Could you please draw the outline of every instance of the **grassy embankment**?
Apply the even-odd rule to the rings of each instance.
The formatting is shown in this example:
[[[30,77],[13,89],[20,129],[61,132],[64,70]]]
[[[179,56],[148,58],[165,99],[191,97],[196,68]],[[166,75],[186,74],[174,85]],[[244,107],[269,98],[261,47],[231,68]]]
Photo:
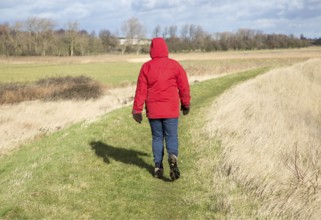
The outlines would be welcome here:
[[[271,70],[267,73],[227,91],[224,95],[220,96],[211,107],[212,111],[208,113],[209,122],[206,127],[207,131],[214,136],[220,136],[223,151],[220,164],[223,172],[228,174],[231,179],[248,189],[254,197],[262,199],[263,203],[259,209],[260,213],[273,213],[282,219],[319,219],[321,215],[321,185],[320,174],[321,168],[320,157],[321,153],[320,149],[321,141],[320,133],[321,123],[321,77],[320,73],[321,65],[321,59],[313,59],[288,67]]]
[[[225,178],[217,176],[215,169],[220,146],[219,142],[211,139],[202,131],[206,113],[212,100],[224,91],[237,83],[265,72],[265,67],[253,70],[199,83],[192,86],[192,112],[186,117],[181,117],[180,124],[180,155],[179,160],[182,176],[177,182],[170,182],[168,176],[168,168],[164,180],[153,179],[152,174],[153,166],[150,145],[150,130],[146,118],[141,125],[135,124],[130,115],[130,107],[123,108],[109,113],[98,122],[91,124],[77,124],[69,128],[47,136],[26,145],[8,156],[1,156],[0,171],[1,178],[0,183],[0,217],[4,219],[21,218],[44,218],[67,219],[90,218],[101,219],[112,218],[183,219],[187,218],[192,219],[211,217],[247,217],[255,215],[255,204],[236,186]],[[210,156],[214,162],[209,165],[204,163]]]

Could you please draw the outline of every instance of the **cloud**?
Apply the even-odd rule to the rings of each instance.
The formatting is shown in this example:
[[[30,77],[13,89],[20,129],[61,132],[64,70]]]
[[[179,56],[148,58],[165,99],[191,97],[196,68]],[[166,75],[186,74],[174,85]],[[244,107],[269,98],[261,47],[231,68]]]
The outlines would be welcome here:
[[[133,10],[138,11],[158,11],[166,9],[172,10],[176,10],[182,8],[187,8],[191,6],[200,5],[209,1],[200,0],[202,1],[190,0],[161,0],[163,1],[155,0],[136,0],[131,3],[131,6]]]
[[[108,29],[112,31],[117,31],[120,27],[122,22],[132,17],[136,17],[146,25],[147,30],[151,33],[158,23],[163,27],[173,25],[181,26],[185,24],[193,24],[201,26],[210,33],[225,31],[235,31],[240,28],[248,28],[260,30],[267,32],[298,33],[304,31],[321,35],[321,31],[319,25],[321,22],[321,0],[315,0],[233,0],[135,0],[111,0],[107,1],[99,0],[57,0],[53,1],[33,0],[0,0],[0,23],[7,21],[11,23],[34,16],[50,18],[56,21],[60,27],[70,21],[78,21],[82,29],[91,30],[95,30]]]

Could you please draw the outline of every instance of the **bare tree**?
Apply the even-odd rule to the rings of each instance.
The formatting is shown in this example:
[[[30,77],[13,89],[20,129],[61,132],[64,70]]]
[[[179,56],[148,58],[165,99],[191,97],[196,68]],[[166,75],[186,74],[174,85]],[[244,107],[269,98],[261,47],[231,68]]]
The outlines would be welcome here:
[[[40,22],[41,28],[40,39],[42,50],[41,54],[43,55],[41,56],[45,56],[46,54],[47,48],[48,50],[49,45],[53,38],[53,29],[55,25],[54,21],[50,19],[48,19],[43,18]]]
[[[153,37],[160,37],[161,35],[161,26],[158,24],[155,28],[153,32]]]
[[[88,32],[86,30],[82,30],[78,32],[77,37],[77,44],[76,48],[77,54],[80,54],[82,56],[87,55],[89,52],[89,42],[90,38]]]
[[[186,24],[181,28],[181,38],[185,41],[187,41],[188,40],[189,26],[190,25]]]
[[[196,29],[197,29],[196,25],[192,24],[190,25],[189,26],[189,36],[191,41],[194,41],[196,37]]]
[[[193,36],[193,40],[194,44],[196,47],[197,48],[202,50],[203,49],[205,44],[205,40],[208,34],[206,33],[200,25],[196,25],[198,26],[195,26],[193,35],[191,36]]]
[[[168,35],[168,27],[166,27],[163,29],[162,36],[165,40]]]
[[[15,22],[15,23],[10,29],[10,33],[9,37],[10,43],[12,46],[12,54],[16,56],[22,54],[23,40],[24,42],[23,23],[21,22]]]
[[[100,31],[98,37],[94,32],[90,34],[85,30],[79,31],[78,22],[69,22],[64,29],[53,30],[55,24],[52,20],[43,18],[32,17],[24,21],[17,22],[11,26],[7,23],[0,24],[0,55],[10,56],[29,55],[48,55],[65,56],[84,55],[101,53],[122,50],[122,53],[126,52],[133,52],[148,51],[148,46],[146,46],[149,42],[144,39],[146,31],[143,24],[135,17],[129,19],[123,22],[121,29],[125,39],[119,39],[107,30]],[[236,32],[224,32],[211,35],[205,32],[200,25],[186,24],[180,30],[179,37],[177,34],[177,26],[173,25],[162,28],[158,25],[154,28],[153,35],[155,37],[161,36],[166,39],[170,51],[174,52],[185,51],[192,51],[235,50],[267,49],[272,48],[283,48],[304,47],[308,46],[313,42],[312,39],[305,38],[303,34],[298,39],[294,35],[270,34],[265,34],[261,31],[248,29],[240,29]],[[315,40],[315,44],[321,41]]]
[[[145,27],[144,27],[143,23],[140,22],[138,18],[134,17],[131,18],[123,22],[121,29],[124,35],[127,39],[140,39],[145,37],[146,31]]]
[[[117,37],[112,34],[109,30],[104,30],[106,29],[99,31],[99,37],[101,41],[104,48],[104,51],[109,52],[113,50],[119,43]]]
[[[175,38],[177,35],[177,26],[176,25],[172,25],[170,26],[169,27],[169,31],[168,29],[169,35],[170,38]]]
[[[38,18],[36,17],[31,17],[26,20],[25,25],[26,29],[28,33],[28,44],[29,54],[36,54],[38,53],[38,49],[39,33],[40,32],[38,22],[39,24]]]
[[[221,32],[223,33],[218,33],[219,38],[220,48],[223,50],[227,50],[231,48],[231,40],[233,36],[233,33],[229,32]]]
[[[70,56],[74,56],[74,51],[77,39],[78,34],[79,26],[78,22],[71,22],[67,23],[67,28],[66,35],[68,43],[69,49],[69,54]]]
[[[135,44],[137,47],[137,52],[138,54],[141,49],[141,45],[140,47],[139,42],[143,37],[144,39],[146,32],[146,30],[143,24],[143,23],[140,22],[138,18],[134,17],[131,18],[123,22],[121,29],[126,39],[123,44],[124,48],[123,50],[123,54],[125,50],[128,45],[134,46]]]
[[[25,25],[27,31],[29,36],[29,51],[33,54],[38,55],[39,53],[39,49],[41,49],[41,53],[44,57],[46,55],[46,51],[48,46],[48,43],[52,40],[53,34],[53,29],[55,25],[53,21],[51,19],[34,17],[31,17],[26,20]]]
[[[68,43],[66,39],[66,31],[63,29],[57,29],[59,30],[55,30],[53,34],[52,47],[51,49],[53,54],[57,56],[67,56],[70,54],[67,44],[68,46]]]
[[[5,24],[0,25],[0,33],[1,45],[0,50],[1,54],[3,54],[7,56],[10,55],[9,50],[10,35],[10,29],[9,24],[5,23]]]

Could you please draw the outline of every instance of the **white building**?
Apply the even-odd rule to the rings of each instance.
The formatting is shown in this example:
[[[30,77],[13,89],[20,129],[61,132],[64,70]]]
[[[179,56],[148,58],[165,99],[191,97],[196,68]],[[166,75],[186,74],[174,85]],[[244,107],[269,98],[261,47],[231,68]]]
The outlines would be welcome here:
[[[151,42],[151,40],[147,39],[136,39],[138,38],[131,39],[121,38],[120,40],[119,38],[120,45],[149,45]]]

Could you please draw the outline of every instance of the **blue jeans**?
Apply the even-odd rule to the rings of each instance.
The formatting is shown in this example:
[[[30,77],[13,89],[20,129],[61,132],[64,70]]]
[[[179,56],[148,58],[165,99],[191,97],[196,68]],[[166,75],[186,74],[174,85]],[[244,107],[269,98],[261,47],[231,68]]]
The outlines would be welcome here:
[[[152,139],[152,149],[154,158],[155,166],[156,167],[163,168],[162,161],[163,161],[164,151],[164,140],[166,144],[166,148],[168,155],[168,156],[174,154],[177,158],[178,154],[178,118],[169,118],[167,119],[149,119],[150,127],[151,125]]]

